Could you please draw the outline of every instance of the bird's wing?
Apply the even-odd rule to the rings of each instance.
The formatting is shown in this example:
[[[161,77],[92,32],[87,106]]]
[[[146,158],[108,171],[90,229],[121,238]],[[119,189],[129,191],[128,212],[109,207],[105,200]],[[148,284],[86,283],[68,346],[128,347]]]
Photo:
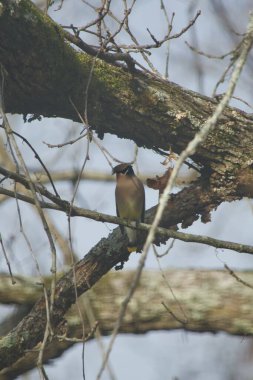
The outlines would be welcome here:
[[[119,210],[118,211],[117,199],[116,202],[116,212],[118,217],[120,217]],[[120,225],[119,226],[122,234],[124,234],[124,226]]]
[[[145,210],[145,193],[143,188],[143,200],[142,209],[141,218],[141,222],[144,222]]]

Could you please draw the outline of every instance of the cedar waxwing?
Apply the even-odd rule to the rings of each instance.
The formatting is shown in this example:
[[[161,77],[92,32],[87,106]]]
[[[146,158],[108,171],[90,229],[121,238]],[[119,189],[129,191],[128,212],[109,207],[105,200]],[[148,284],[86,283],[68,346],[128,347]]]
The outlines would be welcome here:
[[[145,196],[144,187],[142,183],[139,179],[135,174],[131,165],[126,163],[121,164],[113,168],[113,174],[116,173],[116,177],[117,183],[115,191],[116,204],[117,216],[129,220],[139,222],[144,222],[145,204]],[[125,230],[129,242],[128,247],[128,251],[132,252],[136,250],[137,238],[137,230],[127,227],[119,226],[123,235]]]

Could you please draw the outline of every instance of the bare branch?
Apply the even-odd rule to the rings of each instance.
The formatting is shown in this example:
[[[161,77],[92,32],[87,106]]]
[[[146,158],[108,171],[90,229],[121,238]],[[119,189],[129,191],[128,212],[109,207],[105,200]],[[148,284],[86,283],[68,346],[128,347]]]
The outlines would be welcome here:
[[[156,40],[154,44],[134,45],[119,45],[120,48],[128,50],[128,49],[137,50],[149,49],[158,48],[162,46],[166,41],[178,38],[180,37],[190,29],[194,24],[201,13],[202,12],[198,11],[193,19],[191,20],[190,21],[186,27],[182,28],[183,29],[179,32],[172,35],[170,35],[170,33],[161,40]],[[154,40],[154,35],[153,38]]]

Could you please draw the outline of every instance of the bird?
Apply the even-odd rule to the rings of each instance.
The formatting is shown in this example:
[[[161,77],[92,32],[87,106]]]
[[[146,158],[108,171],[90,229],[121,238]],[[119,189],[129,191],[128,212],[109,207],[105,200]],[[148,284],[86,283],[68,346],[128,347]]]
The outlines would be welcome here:
[[[115,190],[116,210],[118,216],[127,220],[134,221],[137,223],[144,221],[145,205],[145,193],[143,184],[139,178],[135,174],[131,164],[126,163],[122,163],[114,167],[112,173],[116,175],[116,186]],[[128,249],[129,253],[136,251],[137,247],[137,230],[129,227],[120,226],[121,232],[123,235],[125,231],[128,238]]]

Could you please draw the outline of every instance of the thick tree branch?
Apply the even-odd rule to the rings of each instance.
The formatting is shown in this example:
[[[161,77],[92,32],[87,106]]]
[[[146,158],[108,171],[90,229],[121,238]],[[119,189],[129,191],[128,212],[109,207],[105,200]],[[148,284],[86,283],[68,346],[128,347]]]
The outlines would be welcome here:
[[[253,332],[251,316],[252,300],[252,289],[247,287],[235,280],[227,271],[168,270],[163,273],[175,293],[177,300],[173,298],[167,285],[159,271],[146,271],[141,278],[140,284],[127,311],[124,322],[120,329],[121,333],[143,334],[152,330],[165,330],[182,329],[199,332],[213,332],[222,331],[231,334],[252,336]],[[134,273],[128,271],[119,273],[112,272],[96,285],[87,293],[96,319],[98,321],[100,330],[103,335],[109,334],[113,328],[120,303],[131,283]],[[12,288],[20,287],[21,297],[29,303],[38,297],[38,288],[35,284],[36,279],[19,278],[17,285],[6,284],[6,279],[2,277],[0,283],[4,293],[14,292]],[[1,378],[6,379],[32,368],[36,365],[37,352],[27,352],[24,357],[13,366],[0,372]],[[68,337],[82,337],[82,327],[79,320],[77,311],[73,309],[66,315],[67,323],[64,328]],[[47,347],[44,358],[46,362],[50,358],[57,357],[73,344],[55,339]],[[253,285],[253,272],[240,272],[239,276],[245,281]],[[90,326],[86,320],[85,330],[89,332]],[[186,314],[182,315],[178,302]],[[19,297],[17,293],[15,298],[19,303]],[[185,323],[180,323],[181,319]]]
[[[78,53],[64,42],[64,34],[60,27],[34,7],[29,0],[22,0],[17,3],[1,0],[3,7],[0,26],[0,50],[1,62],[6,72],[6,91],[5,96],[6,112],[62,117],[80,121],[71,103],[70,98],[82,115],[86,87],[93,59],[84,53]],[[112,66],[97,59],[92,75],[89,91],[88,113],[91,126],[96,129],[100,137],[105,133],[111,133],[134,140],[139,145],[155,149],[160,148],[168,150],[171,145],[175,152],[181,152],[206,120],[213,112],[216,106],[216,100],[184,89],[172,83],[149,77],[140,72],[130,73],[123,69]],[[253,117],[233,108],[227,107],[215,130],[201,148],[194,154],[193,159],[200,164],[224,175],[249,167],[253,161],[252,142],[252,129]]]

